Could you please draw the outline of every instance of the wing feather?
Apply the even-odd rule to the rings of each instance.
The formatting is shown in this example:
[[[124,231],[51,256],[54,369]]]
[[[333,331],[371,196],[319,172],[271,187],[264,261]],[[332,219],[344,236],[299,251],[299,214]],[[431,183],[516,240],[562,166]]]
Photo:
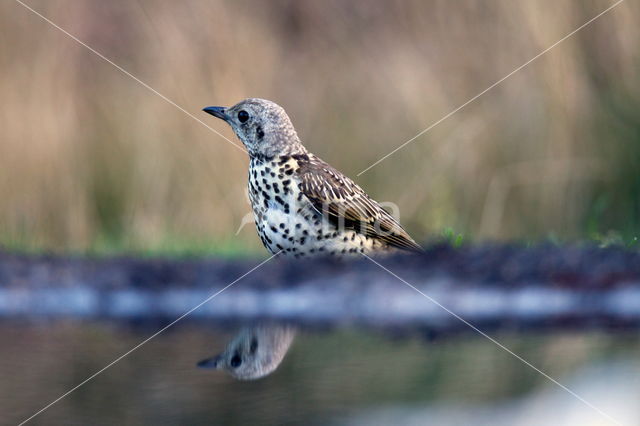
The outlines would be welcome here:
[[[408,234],[394,218],[350,179],[320,159],[310,154],[297,156],[298,169],[296,171],[300,179],[299,187],[302,192],[317,210],[334,223],[341,224],[348,229],[352,229],[371,238],[377,239],[392,247],[412,251],[422,252],[423,250]]]

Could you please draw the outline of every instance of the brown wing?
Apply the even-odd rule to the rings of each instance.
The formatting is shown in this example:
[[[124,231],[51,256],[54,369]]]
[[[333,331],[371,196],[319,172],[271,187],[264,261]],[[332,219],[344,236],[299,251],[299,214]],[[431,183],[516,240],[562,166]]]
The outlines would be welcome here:
[[[407,233],[396,220],[375,201],[370,198],[361,188],[350,179],[320,159],[312,155],[295,156],[299,167],[297,171],[301,182],[299,188],[316,209],[333,223],[355,231],[386,243],[390,246],[406,250],[422,252],[423,250]]]

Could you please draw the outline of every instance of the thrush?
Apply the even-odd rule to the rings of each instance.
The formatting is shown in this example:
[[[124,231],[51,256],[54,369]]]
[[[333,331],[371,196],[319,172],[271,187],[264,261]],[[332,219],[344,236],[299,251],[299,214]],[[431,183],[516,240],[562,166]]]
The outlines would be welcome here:
[[[249,194],[258,233],[263,244],[271,252],[297,257],[316,255],[344,256],[351,254],[398,250],[422,251],[421,247],[412,239],[391,214],[386,211],[352,180],[307,150],[302,144],[290,119],[282,107],[268,100],[251,98],[244,100],[229,108],[216,106],[207,107],[202,110],[227,122],[244,145],[250,157],[249,176]]]
[[[259,325],[244,328],[234,337],[223,352],[211,358],[205,359],[198,363],[198,367],[211,368],[228,371],[233,377],[242,380],[254,380],[265,376],[271,373],[279,366],[293,341],[296,331],[293,327],[285,325]]]

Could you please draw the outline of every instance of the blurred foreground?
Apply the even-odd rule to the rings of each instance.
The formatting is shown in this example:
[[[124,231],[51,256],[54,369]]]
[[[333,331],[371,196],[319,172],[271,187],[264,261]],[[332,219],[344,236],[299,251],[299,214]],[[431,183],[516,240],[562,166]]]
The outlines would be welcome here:
[[[184,324],[158,337],[34,419],[32,424],[191,424],[331,424],[380,425],[393,423],[453,425],[466,424],[491,425],[606,425],[608,420],[481,336],[468,336],[462,339],[427,342],[418,338],[390,339],[356,330],[339,330],[330,334],[302,333],[277,371],[269,377],[255,382],[239,382],[221,372],[197,369],[196,361],[223,348],[233,332],[222,325],[195,328]],[[59,322],[54,325],[0,327],[0,340],[12,343],[0,346],[0,409],[5,424],[17,424],[150,335],[154,330]],[[637,335],[591,333],[587,334],[521,337],[503,333],[493,337],[625,425],[637,425],[640,420],[638,408],[640,367],[640,342]]]
[[[10,423],[24,419],[159,330],[160,334],[35,419],[44,423],[164,424],[301,424],[387,424],[392,421],[415,425],[436,419],[438,424],[536,425],[541,424],[606,424],[606,418],[557,386],[455,315],[459,315],[524,359],[570,388],[624,425],[636,425],[640,415],[637,409],[640,341],[637,332],[640,322],[640,254],[618,248],[489,245],[482,247],[431,247],[422,255],[388,257],[377,260],[406,279],[406,283],[366,259],[354,262],[338,262],[324,259],[302,262],[274,261],[220,292],[249,268],[248,261],[60,257],[5,254],[0,255],[0,314],[6,319],[0,329],[0,341],[11,342],[0,349],[0,412],[10,413]],[[282,320],[301,326],[291,347],[292,333],[284,340],[264,334],[241,334],[227,346],[240,321]],[[259,371],[237,374],[253,354],[263,360],[274,358]],[[206,357],[199,365],[224,369],[242,379],[260,378],[254,382],[236,382],[219,370],[203,371],[194,366]]]
[[[19,255],[0,252],[0,317],[30,321],[65,318],[109,320],[142,323],[168,323],[188,312],[188,320],[242,322],[258,320],[287,321],[316,327],[355,324],[379,328],[397,328],[409,333],[419,331],[441,336],[471,330],[454,313],[486,331],[543,329],[552,330],[607,328],[617,330],[638,330],[640,326],[640,252],[618,248],[540,246],[492,245],[456,248],[440,245],[426,248],[425,253],[339,261],[326,258],[308,260],[269,258],[262,260],[182,259],[139,259],[127,257],[101,258]]]

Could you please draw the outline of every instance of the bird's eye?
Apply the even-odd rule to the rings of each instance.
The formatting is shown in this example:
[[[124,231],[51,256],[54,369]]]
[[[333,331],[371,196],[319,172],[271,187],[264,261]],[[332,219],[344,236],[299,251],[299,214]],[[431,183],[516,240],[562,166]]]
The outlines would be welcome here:
[[[236,368],[240,366],[242,364],[242,360],[239,354],[237,353],[235,353],[230,362],[231,367]]]
[[[241,123],[245,123],[249,118],[249,114],[244,110],[242,110],[238,112],[238,119]]]

